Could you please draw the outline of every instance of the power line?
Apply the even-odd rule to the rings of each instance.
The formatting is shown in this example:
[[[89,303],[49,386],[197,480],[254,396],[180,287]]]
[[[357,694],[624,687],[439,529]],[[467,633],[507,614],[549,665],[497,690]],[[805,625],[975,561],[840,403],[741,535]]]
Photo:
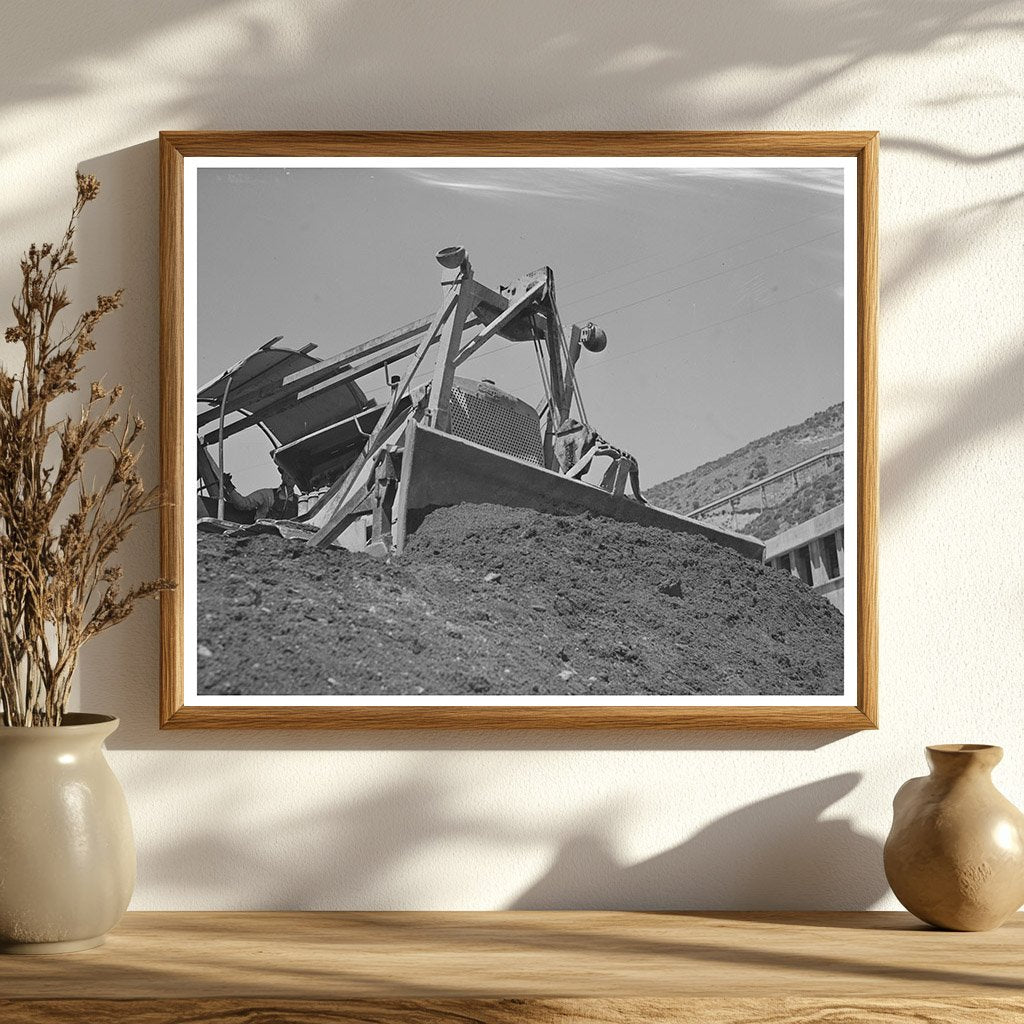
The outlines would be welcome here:
[[[841,286],[841,282],[829,282],[773,302],[761,305],[752,310],[719,320],[670,339],[644,346],[631,352],[625,353],[588,363],[586,369],[590,369],[667,344],[678,341],[718,326],[738,320],[762,311],[826,289]]]
[[[628,286],[669,271],[740,247],[771,236],[827,214],[819,213],[782,226],[773,230],[759,234],[724,247],[703,253],[668,267],[646,274],[620,285],[614,285],[610,290]],[[607,274],[632,264],[628,263],[601,272],[582,281],[587,281]],[[567,305],[576,305],[603,293],[597,292],[579,299],[574,299]],[[577,281],[561,286],[568,289],[581,282]],[[630,262],[634,263],[654,257],[650,256]],[[662,253],[658,255],[666,255],[669,253]]]
[[[773,257],[782,255],[818,241],[842,233],[842,229],[838,229],[815,237],[755,258],[744,263],[733,266],[704,277],[688,281],[661,292],[587,316],[591,320],[630,308],[648,301],[659,298],[690,286],[714,279]],[[488,350],[480,352],[466,360],[467,363],[509,349],[518,343],[510,342]],[[711,255],[716,253],[706,253],[704,255],[658,272],[663,273]],[[380,392],[386,389],[389,385],[382,385],[375,388],[367,389],[365,393],[372,394]],[[765,236],[754,236],[756,237],[726,248],[734,248],[738,246]],[[586,300],[577,300],[566,304],[570,306],[577,305]],[[646,278],[641,277],[630,283],[635,283]],[[766,233],[766,236],[778,232],[781,228],[773,232]],[[657,276],[655,273],[647,276]],[[786,227],[795,226],[791,224]],[[809,220],[814,218],[804,218]]]
[[[584,369],[585,373],[620,359],[637,356],[637,354],[691,337],[718,326],[748,317],[768,309],[829,288],[837,287],[837,282],[830,282],[779,300],[761,305],[753,309],[700,327],[688,332],[627,352],[586,363]]]
[[[594,319],[636,306],[653,299],[659,298],[695,284],[702,283],[754,264],[771,257],[778,256],[832,236],[842,233],[842,229],[838,229],[794,245],[734,266],[707,276],[687,282],[655,294],[596,313],[589,315],[588,319]]]
[[[699,259],[716,254],[741,245],[778,233],[787,229],[817,218],[830,215],[825,212],[820,212],[782,226],[771,231],[756,235],[721,249],[707,252],[693,259]],[[565,283],[562,287],[569,288],[595,279],[617,270],[651,259],[671,254],[677,250],[666,250],[661,252],[646,255],[606,269],[584,278],[579,278]]]

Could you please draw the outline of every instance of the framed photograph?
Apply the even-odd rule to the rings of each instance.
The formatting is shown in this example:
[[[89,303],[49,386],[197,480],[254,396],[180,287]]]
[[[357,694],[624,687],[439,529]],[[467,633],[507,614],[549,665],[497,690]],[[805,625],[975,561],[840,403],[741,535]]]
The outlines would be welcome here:
[[[247,728],[785,728],[850,730],[876,727],[877,464],[875,438],[877,133],[871,132],[737,133],[334,133],[166,132],[161,137],[163,571],[179,588],[163,595],[161,726]]]

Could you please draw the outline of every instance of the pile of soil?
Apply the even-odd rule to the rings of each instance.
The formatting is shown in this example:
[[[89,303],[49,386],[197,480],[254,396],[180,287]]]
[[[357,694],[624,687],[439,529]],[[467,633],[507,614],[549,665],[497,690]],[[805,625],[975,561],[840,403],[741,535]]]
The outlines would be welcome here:
[[[407,695],[434,694],[637,695],[823,695],[843,692],[843,616],[795,579],[701,538],[587,516],[561,516],[497,506],[465,505],[436,510],[425,518],[401,557],[387,563],[335,548],[320,550],[270,534],[236,539],[200,532],[198,540],[198,692],[205,694]]]

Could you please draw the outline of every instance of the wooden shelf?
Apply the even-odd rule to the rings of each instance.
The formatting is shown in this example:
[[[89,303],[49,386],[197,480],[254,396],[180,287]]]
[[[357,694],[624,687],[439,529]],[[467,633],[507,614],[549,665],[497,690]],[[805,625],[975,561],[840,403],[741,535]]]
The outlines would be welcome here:
[[[227,1024],[323,1024],[327,1021],[395,1021],[401,1024],[551,1022],[711,1022],[729,1024],[788,1021],[869,1024],[876,1021],[1024,1022],[1024,913],[993,933],[935,932],[904,913],[627,913],[605,912],[406,913],[137,913],[129,914],[101,948],[62,956],[0,956],[0,1019],[6,1024],[66,1022],[153,1024],[182,1021]]]

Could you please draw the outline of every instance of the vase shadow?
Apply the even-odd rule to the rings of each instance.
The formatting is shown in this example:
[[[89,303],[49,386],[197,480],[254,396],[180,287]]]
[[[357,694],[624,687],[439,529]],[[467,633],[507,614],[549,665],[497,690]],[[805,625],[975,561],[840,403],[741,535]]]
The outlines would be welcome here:
[[[873,906],[888,890],[881,867],[881,847],[877,840],[856,830],[848,818],[824,818],[826,809],[852,792],[862,778],[861,773],[845,773],[794,788],[737,809],[707,826],[679,845],[636,864],[623,864],[612,852],[604,829],[579,834],[561,846],[546,873],[518,897],[512,909],[699,909],[703,906],[726,910],[808,910],[827,906],[834,909],[864,910]]]

